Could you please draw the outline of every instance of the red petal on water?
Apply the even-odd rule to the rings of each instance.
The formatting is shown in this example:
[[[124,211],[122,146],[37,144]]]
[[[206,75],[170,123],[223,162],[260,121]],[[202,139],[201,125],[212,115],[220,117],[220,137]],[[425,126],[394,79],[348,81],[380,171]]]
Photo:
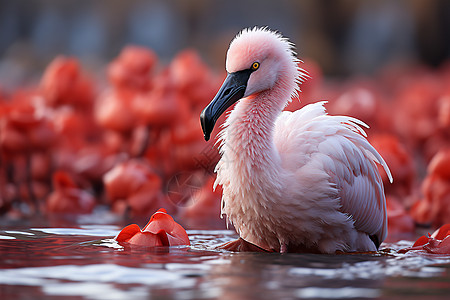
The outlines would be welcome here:
[[[409,251],[418,250],[424,250],[429,253],[436,254],[450,254],[450,224],[445,224],[437,230],[430,236],[422,236],[416,241],[412,247],[399,250],[398,253],[405,253]]]
[[[164,230],[167,234],[170,246],[181,245],[190,245],[189,238],[185,230],[182,226],[175,222],[171,216],[167,214],[165,209],[159,209],[151,218],[149,222],[145,227],[143,231],[146,232],[158,233],[160,230]]]
[[[160,240],[162,246],[172,246],[174,245],[170,243],[170,240],[167,233],[163,230],[159,230],[156,234]]]
[[[450,236],[448,236],[441,242],[440,247],[441,252],[442,250],[441,254],[442,253],[450,254]]]
[[[167,213],[166,209],[162,208],[161,208],[156,212],[160,212],[164,213],[168,214]],[[152,216],[153,218],[153,215]]]
[[[450,235],[450,224],[446,224],[442,226],[430,236],[438,240],[443,240],[448,236]]]
[[[413,247],[422,246],[428,243],[430,239],[429,237],[425,236],[421,236],[421,237],[417,239],[413,246]]]
[[[138,225],[134,224],[131,224],[122,229],[120,233],[116,236],[115,240],[116,240],[119,242],[129,242],[129,241],[132,237],[138,233],[142,232],[141,231]]]
[[[128,242],[131,244],[135,245],[151,247],[162,246],[167,246],[167,244],[166,244],[161,240],[160,235],[147,232],[139,232],[134,235],[134,236],[130,238]]]
[[[172,217],[168,215],[165,209],[161,208],[154,214],[152,216],[148,224],[145,226],[142,232],[137,224],[132,224],[127,226],[119,233],[115,239],[119,242],[127,242],[131,244],[151,247],[156,246],[167,246],[190,245],[189,239],[187,234],[183,227],[174,221]]]
[[[165,209],[162,208],[153,214],[150,220],[146,226],[144,227],[143,231],[146,231],[156,233],[161,229],[165,230],[167,232],[171,232],[174,226],[175,221],[173,219],[170,215],[169,216],[165,210]]]
[[[430,253],[437,254],[450,254],[450,235],[443,240],[441,241],[433,239],[427,244],[423,247],[423,249]]]
[[[145,246],[149,247],[160,246],[167,246],[169,245],[167,237],[165,232],[161,231],[156,234],[148,232],[142,232],[137,224],[132,224],[127,226],[117,235],[115,239],[119,242],[127,242],[133,245]]]

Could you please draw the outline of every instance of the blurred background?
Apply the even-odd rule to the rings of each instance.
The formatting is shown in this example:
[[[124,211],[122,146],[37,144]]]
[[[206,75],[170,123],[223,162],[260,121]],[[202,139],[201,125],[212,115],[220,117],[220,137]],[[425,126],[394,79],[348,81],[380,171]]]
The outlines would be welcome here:
[[[77,56],[90,71],[94,71],[114,58],[126,44],[135,44],[151,47],[163,61],[170,61],[178,51],[188,48],[195,48],[210,67],[219,70],[223,69],[225,53],[230,40],[243,27],[256,26],[267,26],[280,31],[298,46],[299,57],[311,59],[319,64],[326,76],[346,76],[356,73],[370,74],[390,62],[418,62],[437,67],[450,56],[450,2],[445,0],[370,0],[365,1],[347,0],[328,1],[322,0],[293,1],[289,0],[263,1],[151,0],[110,1],[42,0],[1,0],[0,5],[0,78],[4,86],[16,86],[28,81],[41,72],[56,55],[61,54]]]
[[[234,35],[244,27],[265,26],[279,31],[295,43],[304,67],[312,77],[302,84],[301,103],[296,99],[285,109],[295,110],[309,103],[327,98],[329,113],[356,117],[370,125],[369,140],[385,159],[395,179],[393,185],[381,170],[386,189],[390,235],[414,232],[416,225],[436,228],[450,221],[450,80],[450,0],[364,0],[252,1],[160,0],[146,1],[0,0],[0,219],[19,219],[33,215],[83,214],[110,211],[118,216],[131,217],[142,216],[144,225],[150,215],[162,206],[189,228],[223,228],[226,222],[219,218],[221,190],[213,192],[214,168],[219,158],[213,139],[205,143],[199,123],[199,114],[215,95],[225,75],[224,65],[227,48]],[[219,132],[217,125],[212,137]]]

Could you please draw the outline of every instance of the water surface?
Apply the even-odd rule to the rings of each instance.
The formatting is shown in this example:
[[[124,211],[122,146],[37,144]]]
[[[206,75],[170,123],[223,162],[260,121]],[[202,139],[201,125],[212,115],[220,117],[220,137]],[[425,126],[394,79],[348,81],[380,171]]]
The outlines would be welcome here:
[[[382,249],[391,248],[382,254],[327,255],[258,253],[235,253],[213,249],[218,245],[237,238],[234,232],[223,230],[209,230],[188,231],[192,246],[151,248],[139,247],[122,247],[112,239],[122,227],[111,225],[86,224],[73,227],[4,227],[0,232],[0,299],[147,299],[151,298],[174,299],[338,299],[346,298],[371,299],[448,299],[450,292],[450,256],[425,256],[414,254],[398,255],[395,250],[412,244],[401,240],[394,244],[383,244]]]

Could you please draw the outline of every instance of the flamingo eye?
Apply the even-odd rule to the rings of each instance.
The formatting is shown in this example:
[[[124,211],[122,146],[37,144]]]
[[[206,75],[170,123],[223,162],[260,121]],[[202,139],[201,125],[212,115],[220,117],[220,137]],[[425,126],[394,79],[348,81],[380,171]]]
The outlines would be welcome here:
[[[260,64],[259,62],[254,62],[252,65],[251,69],[253,70],[251,71],[255,71],[259,68]]]

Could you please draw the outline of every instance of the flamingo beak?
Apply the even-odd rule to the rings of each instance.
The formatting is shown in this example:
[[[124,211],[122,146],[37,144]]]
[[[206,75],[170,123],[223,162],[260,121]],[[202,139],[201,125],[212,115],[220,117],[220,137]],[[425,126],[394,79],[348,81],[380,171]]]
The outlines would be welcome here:
[[[220,89],[212,101],[203,110],[200,115],[200,121],[206,142],[210,139],[210,135],[218,118],[232,105],[244,96],[251,70],[244,70],[228,74]]]

